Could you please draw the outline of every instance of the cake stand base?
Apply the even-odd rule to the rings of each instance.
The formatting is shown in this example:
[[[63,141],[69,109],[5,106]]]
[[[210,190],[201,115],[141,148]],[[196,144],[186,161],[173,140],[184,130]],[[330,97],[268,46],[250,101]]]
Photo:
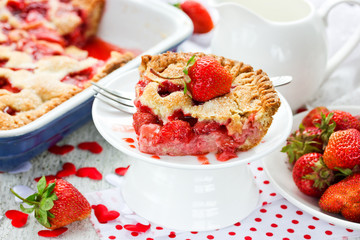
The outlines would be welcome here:
[[[128,170],[123,183],[122,193],[127,204],[135,213],[151,222],[170,229],[188,231],[205,231],[223,228],[231,225],[241,220],[246,217],[256,208],[259,197],[259,192],[252,175],[246,163],[230,167],[225,167],[213,169],[188,169],[162,166],[144,161],[136,159]]]

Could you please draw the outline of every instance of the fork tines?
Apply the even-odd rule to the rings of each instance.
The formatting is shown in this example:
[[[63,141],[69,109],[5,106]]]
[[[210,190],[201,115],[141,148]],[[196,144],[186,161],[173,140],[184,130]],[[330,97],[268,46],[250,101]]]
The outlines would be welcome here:
[[[136,109],[133,102],[134,101],[134,97],[129,93],[121,92],[109,89],[95,83],[91,83],[98,88],[93,88],[93,89],[97,94],[94,95],[96,98],[109,105],[119,110],[129,113],[135,113]]]

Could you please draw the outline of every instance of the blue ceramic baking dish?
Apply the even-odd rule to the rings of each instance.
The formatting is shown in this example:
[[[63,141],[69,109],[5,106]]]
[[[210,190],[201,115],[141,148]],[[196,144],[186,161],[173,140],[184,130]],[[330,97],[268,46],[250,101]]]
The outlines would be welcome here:
[[[191,36],[193,30],[193,26],[191,21],[183,12],[172,6],[155,0],[107,0],[104,14],[99,29],[98,35],[101,39],[124,48],[140,50],[144,54],[156,54],[175,49],[181,43]],[[27,125],[13,130],[0,131],[0,171],[9,171],[42,152],[91,119],[91,110],[94,93],[91,86],[43,116]],[[100,83],[104,83],[116,77],[120,74],[136,67],[140,64],[141,56],[138,56],[123,67],[116,70],[101,80]]]

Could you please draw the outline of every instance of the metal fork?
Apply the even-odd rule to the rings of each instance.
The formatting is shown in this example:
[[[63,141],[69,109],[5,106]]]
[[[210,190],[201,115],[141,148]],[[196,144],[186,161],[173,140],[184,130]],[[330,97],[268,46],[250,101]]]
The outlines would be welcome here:
[[[93,90],[97,93],[93,96],[95,97],[101,101],[115,108],[124,112],[132,114],[136,112],[136,109],[134,105],[134,103],[135,95],[129,92],[123,92],[116,90],[110,89],[102,86],[94,82],[91,82],[94,86]],[[290,76],[278,76],[276,77],[272,77],[270,78],[273,83],[274,87],[277,87],[282,86],[288,84],[292,81],[292,77]]]

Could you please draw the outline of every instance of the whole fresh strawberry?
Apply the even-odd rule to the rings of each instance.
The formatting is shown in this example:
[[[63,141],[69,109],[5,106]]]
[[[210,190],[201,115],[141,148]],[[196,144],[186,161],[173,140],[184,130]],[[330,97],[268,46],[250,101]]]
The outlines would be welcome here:
[[[320,123],[322,118],[321,115],[321,113],[326,114],[330,111],[325,107],[324,106],[320,106],[313,109],[303,118],[302,123],[305,127],[315,127],[315,123]]]
[[[317,153],[308,153],[299,158],[296,162],[293,169],[292,173],[293,179],[296,185],[300,191],[307,195],[315,197],[320,197],[323,193],[330,185],[334,181],[334,176],[333,171],[326,167],[323,163],[321,158],[323,154]]]
[[[336,126],[335,131],[344,130],[353,128],[359,130],[360,132],[360,123],[358,119],[347,112],[338,110],[334,110],[332,111],[331,111],[327,114],[333,113],[332,122],[333,120],[336,124]]]
[[[62,179],[51,180],[47,184],[44,175],[39,181],[37,185],[38,192],[30,196],[25,199],[18,195],[11,189],[12,193],[19,198],[32,207],[30,208],[25,208],[21,203],[20,207],[22,211],[29,214],[34,211],[36,219],[44,226],[47,228],[52,229],[60,228],[73,222],[85,219],[91,214],[91,206],[84,196],[70,183]]]
[[[336,168],[343,168],[343,169],[347,168],[351,169],[360,164],[360,132],[355,129],[349,129],[345,130],[342,130],[335,132],[330,136],[329,141],[325,149],[323,158],[325,165],[331,169],[336,170]]]
[[[289,159],[289,163],[295,164],[296,160],[303,155],[308,153],[317,152],[322,153],[326,146],[328,142],[329,138],[334,131],[336,124],[331,122],[332,114],[326,116],[320,112],[321,118],[320,123],[314,121],[315,127],[306,127],[301,123],[298,130],[291,134],[287,141],[287,145],[282,148],[281,152],[287,153]]]
[[[282,148],[281,152],[287,153],[289,159],[289,163],[295,164],[298,159],[302,156],[308,153],[318,152],[322,152],[322,142],[320,137],[321,133],[321,129],[314,127],[309,127],[305,128],[301,123],[299,129],[294,132],[288,137],[287,141],[287,145]]]
[[[184,91],[189,90],[194,101],[204,102],[214,98],[225,94],[230,92],[232,81],[232,76],[229,71],[222,66],[216,59],[210,56],[205,56],[200,58],[196,60],[194,55],[189,60],[187,66],[184,70],[185,78],[187,82]]]
[[[181,9],[187,14],[192,21],[194,26],[194,28],[193,32],[196,33],[206,33],[212,30],[214,26],[212,19],[209,13],[205,7],[203,5],[196,1],[189,0],[185,0],[183,3],[179,4]]]
[[[321,197],[319,201],[319,205],[322,210],[333,213],[341,213],[347,220],[360,223],[360,173],[356,173],[351,175],[337,183],[330,186],[324,193]]]

